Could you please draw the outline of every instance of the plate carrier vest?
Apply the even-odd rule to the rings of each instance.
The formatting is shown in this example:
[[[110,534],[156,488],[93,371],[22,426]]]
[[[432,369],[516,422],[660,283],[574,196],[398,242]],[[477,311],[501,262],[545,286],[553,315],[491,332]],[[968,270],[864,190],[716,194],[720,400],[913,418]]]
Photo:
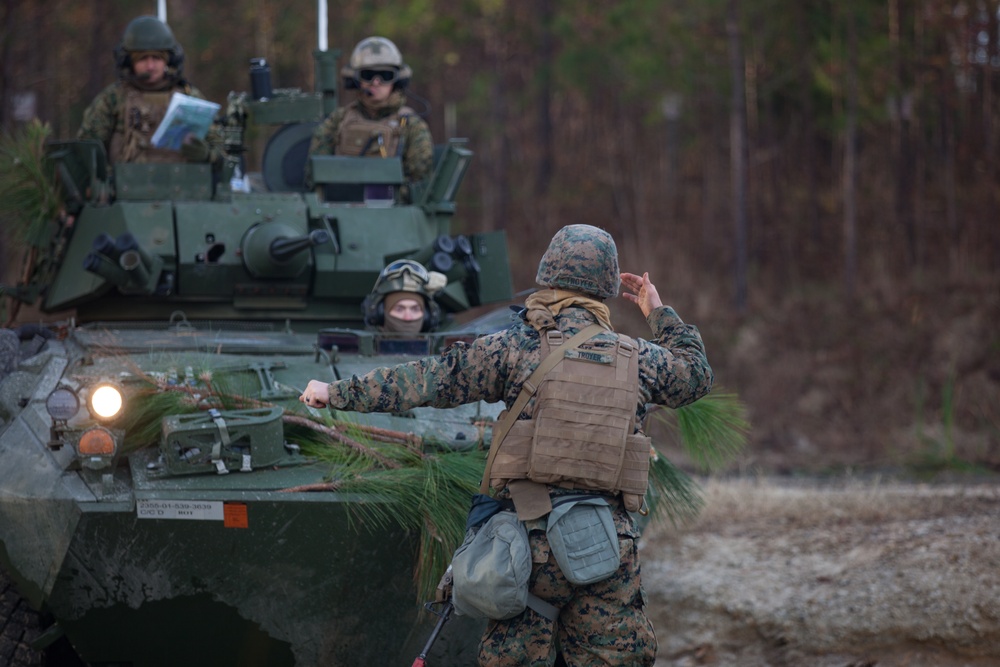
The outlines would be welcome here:
[[[526,420],[516,420],[500,443],[490,472],[491,486],[501,488],[513,480],[524,479],[565,488],[603,491],[622,495],[626,510],[640,510],[647,487],[652,440],[635,428],[638,393],[638,346],[632,338],[619,334],[615,343],[587,343],[567,350],[534,389],[525,384],[523,389],[536,394],[532,417]],[[542,360],[565,341],[559,330],[549,330],[540,336]]]
[[[348,156],[396,157],[403,151],[402,134],[407,124],[409,117],[415,115],[415,110],[403,105],[396,113],[377,119],[366,118],[355,105],[350,105],[338,126],[337,153]]]
[[[125,92],[124,113],[122,119],[123,133],[114,132],[110,146],[110,159],[112,163],[130,162],[135,163],[175,163],[184,161],[177,151],[156,148],[151,144],[151,139],[164,117],[171,98],[176,89],[161,91],[141,91],[127,84],[123,87]],[[189,94],[190,89],[186,88],[180,91]]]

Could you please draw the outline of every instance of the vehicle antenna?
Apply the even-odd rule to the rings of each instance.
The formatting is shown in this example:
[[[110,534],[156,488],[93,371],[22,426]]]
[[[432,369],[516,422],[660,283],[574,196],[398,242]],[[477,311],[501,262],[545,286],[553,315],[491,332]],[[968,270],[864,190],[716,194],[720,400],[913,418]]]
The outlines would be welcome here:
[[[327,35],[328,22],[327,5],[327,0],[318,0],[318,50],[324,52],[328,50]]]

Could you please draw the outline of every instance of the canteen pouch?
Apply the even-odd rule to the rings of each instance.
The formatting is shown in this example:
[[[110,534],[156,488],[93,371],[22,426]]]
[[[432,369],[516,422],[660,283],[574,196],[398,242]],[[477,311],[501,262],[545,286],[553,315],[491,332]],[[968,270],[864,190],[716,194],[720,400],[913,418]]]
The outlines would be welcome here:
[[[518,520],[515,512],[505,510],[494,513],[481,527],[468,529],[464,542],[455,552],[452,559],[453,587],[453,604],[458,613],[472,617],[499,620],[511,618],[523,612],[527,605],[529,580],[531,572],[531,556],[527,533],[523,524]]]
[[[573,496],[569,499],[559,498],[548,517],[546,533],[551,551],[567,580],[572,584],[583,585],[598,582],[608,578],[616,572],[620,564],[619,544],[611,508],[604,498],[597,496]]]

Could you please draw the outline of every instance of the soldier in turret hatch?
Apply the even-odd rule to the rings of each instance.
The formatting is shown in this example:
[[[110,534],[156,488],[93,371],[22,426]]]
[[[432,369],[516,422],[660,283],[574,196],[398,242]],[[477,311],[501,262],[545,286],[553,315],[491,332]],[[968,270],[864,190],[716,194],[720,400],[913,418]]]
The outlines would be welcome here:
[[[359,42],[350,57],[349,64],[341,69],[345,88],[357,90],[357,100],[333,112],[314,132],[308,155],[334,155],[384,157],[401,156],[404,175],[408,183],[423,180],[431,175],[433,164],[433,142],[428,125],[413,109],[405,105],[406,97],[405,91],[412,75],[412,69],[404,63],[400,51],[391,40],[374,35]],[[309,189],[313,187],[311,164],[307,159],[305,180]],[[408,199],[409,195],[404,187],[403,198]]]
[[[150,142],[165,114],[172,95],[176,92],[203,99],[204,95],[183,78],[184,53],[169,27],[154,16],[140,16],[129,23],[124,32],[121,42],[114,50],[119,79],[99,93],[86,110],[76,138],[98,140],[103,143],[111,163],[136,163],[217,162],[222,159],[222,141],[217,131],[211,129],[204,140],[189,134],[179,151],[155,148]]]
[[[420,263],[410,260],[398,260],[389,264],[380,274],[371,292],[365,299],[362,306],[366,325],[388,333],[412,334],[433,331],[441,324],[441,309],[432,296],[446,286],[447,279],[443,274],[427,270]]]

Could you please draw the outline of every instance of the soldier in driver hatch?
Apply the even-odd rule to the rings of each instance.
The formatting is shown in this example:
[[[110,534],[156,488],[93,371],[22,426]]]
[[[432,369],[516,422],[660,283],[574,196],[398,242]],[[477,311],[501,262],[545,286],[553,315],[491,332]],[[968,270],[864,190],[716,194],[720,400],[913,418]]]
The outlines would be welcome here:
[[[630,362],[637,348],[638,364],[629,368],[638,386],[618,381],[630,393],[621,406],[630,413],[629,401],[634,400],[634,412],[619,430],[638,430],[649,403],[681,408],[710,392],[714,378],[698,328],[683,322],[672,308],[664,305],[647,274],[620,273],[616,246],[609,233],[588,225],[569,225],[555,234],[539,265],[535,281],[544,288],[528,297],[519,321],[504,331],[479,337],[470,343],[457,342],[437,356],[385,368],[329,384],[313,379],[299,399],[308,405],[363,412],[397,412],[420,406],[451,407],[479,400],[504,402],[509,409],[548,348],[550,339],[570,335],[596,324],[599,331],[579,352],[587,361],[613,358],[628,346]],[[532,556],[529,592],[557,609],[553,621],[531,606],[511,619],[490,621],[480,644],[479,665],[492,667],[510,665],[554,665],[557,649],[567,664],[579,667],[602,665],[654,665],[657,645],[640,581],[637,526],[624,506],[630,502],[626,493],[601,495],[611,502],[618,541],[619,566],[606,579],[583,585],[570,584],[554,557],[541,519],[525,522]],[[622,295],[641,309],[652,331],[652,340],[632,339],[614,332],[605,300],[617,295],[622,284],[627,291]],[[497,479],[498,456],[489,475],[497,498],[511,497],[521,515],[516,481]],[[513,429],[548,409],[538,403],[541,386],[518,416]],[[561,444],[576,458],[605,454],[583,446],[577,438]],[[554,483],[541,486],[544,503],[561,495],[578,493]],[[581,414],[577,432],[603,425],[582,425],[588,415]],[[639,433],[625,433],[620,439],[635,438]]]
[[[420,181],[430,177],[433,164],[433,142],[428,125],[413,109],[405,105],[406,97],[405,91],[412,75],[412,69],[403,62],[402,55],[394,43],[385,37],[371,36],[358,43],[353,51],[348,64],[341,71],[345,89],[357,90],[357,100],[336,110],[315,130],[309,149],[309,155],[334,155],[381,157],[401,156],[404,176],[408,182]],[[305,177],[308,188],[313,188],[311,164],[307,159]]]
[[[204,100],[203,94],[183,78],[184,55],[169,26],[153,16],[140,16],[129,23],[124,32],[121,42],[115,49],[115,59],[120,79],[100,92],[86,110],[76,138],[98,140],[103,143],[111,163],[138,163],[217,162],[222,159],[221,138],[215,129],[211,129],[204,140],[188,135],[179,152],[151,146],[151,139],[163,118],[174,91]]]
[[[411,334],[433,331],[441,323],[441,307],[434,300],[434,294],[445,287],[447,279],[443,274],[428,270],[418,262],[411,260],[397,260],[384,267],[371,292],[365,299],[362,306],[366,325],[388,333]]]

